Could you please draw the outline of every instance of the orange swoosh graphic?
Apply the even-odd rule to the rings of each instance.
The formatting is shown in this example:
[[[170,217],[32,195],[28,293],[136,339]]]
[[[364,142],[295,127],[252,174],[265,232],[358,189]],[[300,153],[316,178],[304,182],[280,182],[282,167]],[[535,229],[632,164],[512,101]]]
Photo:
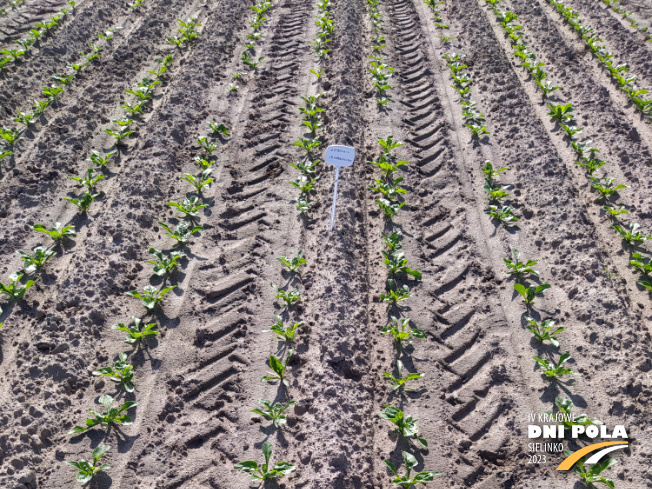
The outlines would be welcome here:
[[[564,460],[557,468],[556,470],[568,470],[581,458],[585,455],[601,448],[614,445],[627,445],[629,442],[617,441],[615,442],[604,442],[591,445],[585,447],[575,452]]]

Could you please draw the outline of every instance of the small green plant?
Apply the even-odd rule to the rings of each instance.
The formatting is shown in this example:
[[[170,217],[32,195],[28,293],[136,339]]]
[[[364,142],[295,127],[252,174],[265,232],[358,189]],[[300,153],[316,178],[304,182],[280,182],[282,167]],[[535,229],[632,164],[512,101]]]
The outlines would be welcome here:
[[[244,472],[250,475],[252,481],[256,481],[260,480],[265,481],[280,478],[294,471],[295,470],[295,466],[287,462],[278,462],[271,467],[269,461],[272,454],[272,445],[268,440],[262,444],[262,451],[266,462],[260,466],[256,461],[244,461],[235,465],[236,469]]]
[[[295,404],[296,404],[296,401],[291,401],[284,405],[279,402],[272,404],[272,402],[258,398],[257,402],[262,406],[264,410],[258,409],[251,410],[251,412],[258,414],[268,419],[272,420],[275,427],[279,429],[281,425],[286,423],[286,417],[284,412]]]
[[[127,336],[125,342],[129,344],[133,344],[149,337],[158,335],[160,333],[156,328],[156,323],[151,323],[144,325],[142,329],[141,328],[142,319],[132,316],[132,320],[133,324],[124,325],[123,323],[119,323],[112,326],[112,329],[126,332]]]
[[[230,93],[236,92],[239,88],[239,87],[237,84],[233,83],[229,83],[227,87],[227,91]]]
[[[507,190],[508,186],[501,186],[496,184],[492,179],[486,178],[485,183],[483,189],[488,195],[489,202],[490,201],[498,202],[501,199],[509,196],[511,194]]]
[[[555,105],[557,104],[548,103],[547,106],[549,111],[548,115],[558,121],[560,124],[570,120],[573,118],[572,112],[574,111],[572,104],[573,103]]]
[[[215,122],[209,122],[208,125],[207,129],[209,130],[212,135],[216,136],[220,134],[220,133],[227,137],[231,137],[231,135],[228,131],[227,127],[222,123],[219,124]]]
[[[471,132],[472,138],[477,139],[481,136],[486,134],[488,135],[492,134],[487,130],[487,128],[485,124],[464,124],[464,126],[468,128]]]
[[[399,486],[405,488],[410,488],[419,484],[425,484],[434,480],[434,477],[440,476],[441,472],[436,471],[420,472],[411,477],[411,470],[417,465],[417,461],[415,457],[404,450],[402,453],[406,469],[406,476],[400,476],[396,467],[390,460],[383,460],[386,465],[396,477],[392,481],[394,486]]]
[[[85,192],[80,198],[69,198],[63,197],[65,198],[61,198],[75,205],[79,209],[80,213],[84,213],[89,210],[90,206],[93,202],[100,194],[98,193]]]
[[[425,374],[417,373],[408,373],[404,379],[402,373],[403,367],[403,363],[399,360],[397,360],[397,371],[398,375],[396,378],[391,372],[381,372],[388,380],[391,383],[393,391],[403,387],[404,390],[416,390],[412,388],[405,385],[408,381],[415,380],[421,378]]]
[[[304,162],[298,162],[289,166],[297,169],[303,174],[307,176],[315,173],[316,169],[320,162],[320,160],[315,160],[313,161],[307,160]]]
[[[180,179],[189,183],[193,186],[197,192],[201,195],[204,190],[208,188],[211,183],[213,183],[213,179],[209,177],[212,172],[210,168],[203,171],[199,176],[195,176],[191,174],[185,174]]]
[[[555,405],[561,414],[564,415],[561,420],[564,427],[570,430],[574,426],[579,425],[583,426],[592,425],[604,425],[601,421],[589,418],[587,414],[583,413],[578,415],[571,413],[574,407],[573,402],[569,399],[558,396],[555,400]],[[553,410],[542,411],[542,412],[549,415],[553,415]]]
[[[562,365],[570,359],[570,353],[567,352],[561,355],[557,363],[556,364],[549,360],[537,356],[531,357],[535,360],[545,376],[549,378],[558,378],[564,375],[574,375],[577,373]]]
[[[388,156],[392,150],[404,145],[405,144],[399,141],[395,141],[393,135],[389,135],[386,139],[377,138],[378,142],[381,147],[383,151],[383,155]]]
[[[114,361],[113,367],[109,366],[100,368],[91,373],[95,376],[100,376],[107,377],[114,382],[123,384],[125,391],[129,393],[134,392],[134,387],[133,383],[134,377],[134,368],[128,361],[127,353],[121,352],[118,356],[118,360]]]
[[[54,85],[47,87],[47,86],[43,88],[43,93],[50,102],[56,102],[58,97],[61,92],[63,92],[63,88],[55,85]]]
[[[269,330],[263,330],[262,333],[271,332],[277,334],[279,338],[290,342],[294,341],[296,333],[298,328],[304,324],[304,321],[297,322],[292,325],[289,325],[286,327],[281,317],[280,317],[274,313],[274,315],[276,322],[271,326]]]
[[[545,319],[540,324],[533,318],[526,316],[525,319],[527,323],[525,327],[542,343],[548,340],[554,347],[559,347],[559,342],[556,335],[566,330],[566,328],[559,327],[555,329],[555,321],[551,319]]]
[[[391,221],[398,211],[400,209],[407,203],[404,201],[400,203],[387,200],[387,199],[382,198],[380,199],[375,199],[375,201],[379,206],[384,216],[387,221]]]
[[[198,212],[200,209],[208,207],[208,204],[202,204],[198,203],[198,196],[192,196],[185,199],[180,203],[176,202],[168,202],[167,205],[173,207],[177,208],[179,212],[185,216],[190,218],[194,218],[198,217]]]
[[[177,241],[172,247],[178,248],[187,245],[192,235],[204,229],[202,226],[195,226],[191,227],[187,220],[179,222],[174,230],[173,230],[166,224],[160,221],[157,223],[167,231],[165,235]]]
[[[609,458],[607,459],[592,465],[588,468],[585,467],[583,460],[579,460],[573,467],[574,471],[580,475],[585,486],[589,489],[595,489],[595,483],[602,483],[611,489],[615,489],[615,485],[613,481],[600,475],[602,472],[618,462],[618,460],[616,459]],[[567,457],[573,454],[574,452],[565,449],[564,454]]]
[[[325,72],[325,70],[323,69],[318,72],[313,69],[311,69],[310,72],[311,73],[316,76],[317,80],[319,81]]]
[[[156,287],[149,285],[144,287],[142,293],[134,290],[125,293],[126,294],[137,299],[140,299],[147,310],[151,310],[161,303],[165,295],[177,287],[177,285],[165,287],[159,291]]]
[[[605,205],[603,208],[611,218],[615,220],[619,215],[625,214],[629,214],[628,210],[623,206],[621,206],[618,208]]]
[[[399,250],[387,252],[383,250],[382,253],[385,258],[382,262],[388,266],[391,275],[395,275],[398,273],[404,273],[412,276],[418,280],[422,280],[422,274],[417,270],[407,267],[407,260],[403,252]]]
[[[197,156],[192,159],[204,170],[209,169],[215,162],[215,160],[211,159],[207,159],[202,156]]]
[[[420,339],[425,338],[425,332],[420,329],[412,328],[408,329],[410,319],[409,317],[401,318],[399,319],[392,315],[390,323],[381,329],[381,333],[386,334],[391,334],[394,338],[395,342],[400,345],[403,342],[411,342],[412,337]]]
[[[598,190],[606,202],[607,198],[613,195],[619,190],[629,188],[629,187],[623,184],[614,184],[615,178],[605,176],[603,179],[593,178],[592,188]]]
[[[44,233],[51,237],[55,242],[61,242],[64,238],[68,237],[69,238],[76,237],[76,233],[73,226],[64,226],[59,222],[54,221],[54,227],[48,230],[41,224],[36,224],[33,226],[33,230]]]
[[[542,294],[545,290],[551,288],[550,284],[545,283],[540,285],[535,285],[527,286],[519,283],[515,283],[514,288],[523,298],[527,306],[532,305],[537,295]]]
[[[401,166],[404,166],[409,164],[408,162],[403,160],[392,162],[385,156],[381,156],[377,161],[373,161],[369,163],[378,166],[379,169],[383,176],[387,179],[391,178],[394,173],[398,171]]]
[[[134,116],[138,114],[143,114],[144,112],[143,107],[144,109],[144,107],[143,103],[132,104],[128,103],[123,103],[119,106],[124,110],[126,111],[131,115],[129,116]]]
[[[34,255],[21,251],[17,251],[17,252],[24,264],[25,273],[31,274],[42,268],[49,259],[56,255],[56,252],[49,250],[47,247],[42,246],[34,248]]]
[[[404,178],[402,177],[398,177],[392,182],[387,182],[383,180],[377,179],[375,181],[376,185],[370,185],[369,189],[375,192],[381,193],[385,199],[392,200],[398,198],[399,194],[406,194],[407,190],[398,185],[403,182]]]
[[[290,184],[301,191],[302,194],[306,194],[314,189],[314,186],[317,181],[319,177],[313,179],[309,179],[306,175],[302,175],[295,181],[289,181]]]
[[[506,167],[502,167],[498,169],[494,169],[494,168],[491,162],[487,160],[484,165],[481,169],[482,171],[488,179],[492,179],[498,176],[502,172],[510,169]]]
[[[35,123],[35,114],[33,113],[26,113],[18,111],[18,113],[17,111],[18,116],[13,118],[14,121],[17,122],[21,123],[27,127],[29,127]]]
[[[634,269],[645,275],[652,275],[652,258],[650,258],[646,261],[644,256],[640,253],[633,253],[630,263]]]
[[[0,283],[0,294],[3,294],[7,296],[7,300],[12,301],[17,301],[22,300],[25,294],[38,280],[29,280],[23,285],[21,281],[24,275],[23,271],[19,271],[9,275],[9,281],[7,285]]]
[[[197,139],[197,142],[202,149],[206,152],[206,154],[210,156],[217,149],[217,145],[214,141],[210,141],[207,137],[203,136]]]
[[[130,131],[127,127],[122,127],[116,131],[114,131],[108,128],[104,129],[106,133],[115,138],[116,142],[116,146],[127,146],[125,141],[127,137],[134,133],[134,131]]]
[[[382,232],[383,239],[384,243],[389,249],[389,250],[393,252],[402,249],[402,246],[400,242],[402,238],[402,235],[400,231],[393,231],[389,236]]]
[[[497,221],[502,225],[506,227],[512,225],[514,221],[520,220],[514,215],[514,210],[509,206],[503,206],[501,207],[493,205],[489,205],[489,210],[484,213]]]
[[[629,226],[629,230],[619,225],[612,225],[611,227],[618,232],[625,242],[630,246],[634,243],[638,242],[642,242],[647,240],[652,239],[652,236],[645,236],[640,230],[639,232],[640,224],[632,222]]]
[[[281,299],[284,303],[283,305],[286,307],[290,307],[301,299],[300,295],[300,291],[296,289],[287,291],[283,290],[276,286],[272,283],[270,283],[271,287],[275,290],[276,294],[274,298],[277,299]]]
[[[298,210],[300,215],[305,216],[308,214],[313,203],[313,202],[309,200],[306,196],[303,195],[296,199],[296,204],[295,206],[297,210]]]
[[[284,385],[288,387],[290,386],[289,381],[285,377],[288,363],[291,357],[294,353],[294,349],[290,349],[286,358],[284,362],[281,362],[281,360],[273,354],[270,354],[269,359],[269,365],[273,372],[271,372],[267,375],[262,377],[260,381],[280,381]]]
[[[297,256],[291,258],[284,256],[275,259],[279,262],[284,266],[285,266],[288,271],[293,273],[298,272],[298,268],[304,264],[308,262],[303,256],[303,250],[299,250]]]
[[[306,153],[308,155],[315,149],[321,145],[321,141],[317,138],[311,139],[300,137],[297,141],[292,144],[303,149]]]
[[[149,249],[149,253],[155,256],[157,260],[149,260],[150,264],[154,265],[153,274],[157,276],[163,276],[168,275],[174,271],[180,265],[178,261],[185,256],[185,254],[177,251],[170,252],[168,258],[164,257],[163,252],[151,247]]]
[[[586,170],[586,175],[592,178],[593,173],[600,167],[607,163],[603,161],[595,158],[591,158],[587,159],[583,159],[574,163],[582,167]]]
[[[414,439],[426,448],[428,447],[427,441],[425,439],[418,436],[418,427],[416,423],[418,420],[406,415],[400,410],[388,404],[384,404],[385,411],[378,414],[381,418],[389,421],[396,425],[396,429],[392,432],[400,435],[409,441]]]
[[[411,297],[408,286],[404,284],[401,288],[395,288],[395,283],[394,279],[388,279],[387,282],[388,286],[388,290],[386,294],[380,294],[379,299],[383,302],[385,302],[395,306],[400,302]]]
[[[86,187],[90,193],[99,180],[103,180],[105,177],[99,174],[92,168],[88,168],[87,171],[86,176],[79,177],[75,176],[69,176],[68,178],[77,181],[79,186],[86,186]]]
[[[532,274],[537,275],[540,273],[531,267],[537,264],[538,262],[534,260],[520,261],[520,253],[517,249],[513,248],[511,249],[513,260],[509,258],[505,258],[503,259],[506,265],[509,269],[507,273],[515,275],[518,277],[520,277],[525,274]]]
[[[20,138],[22,134],[22,130],[18,130],[10,129],[3,127],[0,131],[0,138],[6,141],[11,148]]]
[[[80,433],[99,425],[109,427],[113,425],[128,425],[132,424],[132,420],[128,415],[123,413],[136,406],[138,402],[132,401],[127,401],[117,407],[112,407],[114,399],[110,395],[104,394],[99,398],[99,402],[105,409],[105,413],[100,413],[90,409],[89,412],[95,418],[86,418],[86,426],[74,426],[68,434]]]
[[[86,459],[82,459],[78,462],[69,461],[68,464],[77,470],[76,481],[82,484],[88,484],[97,473],[111,469],[111,466],[107,464],[100,464],[99,461],[103,454],[107,452],[110,448],[110,446],[104,445],[98,445],[91,454],[92,462],[87,461]]]

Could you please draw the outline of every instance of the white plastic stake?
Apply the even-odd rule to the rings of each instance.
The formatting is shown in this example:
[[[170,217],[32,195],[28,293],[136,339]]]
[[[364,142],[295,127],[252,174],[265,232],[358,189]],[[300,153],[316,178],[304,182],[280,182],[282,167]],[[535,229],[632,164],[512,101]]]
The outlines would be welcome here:
[[[334,191],[331,215],[330,231],[332,233],[333,229],[336,207],[338,182],[339,176],[339,168],[345,166],[350,166],[353,164],[355,157],[355,152],[354,148],[338,145],[332,145],[327,148],[325,156],[325,162],[336,167],[335,176]]]

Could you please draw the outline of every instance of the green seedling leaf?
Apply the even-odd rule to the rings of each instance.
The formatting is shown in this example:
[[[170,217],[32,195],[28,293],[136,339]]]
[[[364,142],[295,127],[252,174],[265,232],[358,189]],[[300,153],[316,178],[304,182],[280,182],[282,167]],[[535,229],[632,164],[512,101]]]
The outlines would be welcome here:
[[[425,338],[425,332],[422,330],[414,328],[408,329],[410,320],[409,317],[399,319],[392,315],[390,324],[386,325],[381,329],[381,333],[386,334],[391,334],[394,338],[395,342],[400,345],[402,342],[411,343],[412,337],[421,339]]]
[[[564,415],[562,419],[562,423],[564,427],[570,430],[574,426],[579,425],[583,426],[590,425],[604,425],[601,421],[589,418],[587,414],[583,413],[579,415],[572,413],[574,406],[571,400],[558,396],[555,400],[555,405],[560,413]],[[542,412],[549,415],[553,415],[553,410],[543,411]]]
[[[275,259],[279,262],[284,266],[285,266],[288,271],[293,273],[298,272],[298,268],[304,264],[308,262],[303,256],[303,250],[299,250],[297,256],[291,258],[284,256]]]
[[[109,366],[100,368],[91,373],[95,376],[100,376],[107,377],[114,382],[123,384],[125,391],[130,393],[134,391],[134,387],[133,383],[134,377],[134,368],[128,361],[127,353],[119,353],[118,360],[115,361],[113,367]]]
[[[281,362],[281,360],[273,354],[270,354],[269,361],[269,365],[273,372],[268,373],[268,375],[262,377],[260,381],[280,381],[284,385],[288,387],[290,386],[289,382],[285,377],[288,363],[291,357],[294,353],[294,349],[290,349],[286,358],[284,362]]]
[[[296,289],[287,291],[279,288],[272,283],[270,283],[271,287],[275,290],[276,294],[275,299],[281,299],[284,303],[284,307],[289,307],[297,302],[301,299],[300,295],[300,291]]]
[[[385,411],[378,414],[380,417],[393,423],[397,428],[392,431],[403,437],[409,442],[415,440],[419,442],[423,447],[427,449],[428,445],[425,439],[418,436],[418,427],[416,423],[418,420],[414,419],[410,416],[404,415],[403,411],[388,404],[384,404]]]
[[[123,413],[136,406],[138,402],[132,401],[125,401],[121,406],[112,407],[114,399],[110,395],[104,394],[99,399],[99,403],[104,407],[105,413],[97,412],[91,409],[89,412],[94,418],[86,418],[86,426],[74,426],[68,434],[74,434],[86,431],[99,425],[103,427],[108,427],[116,425],[128,425],[132,424],[132,419],[127,415]]]
[[[141,328],[142,319],[132,316],[133,324],[126,325],[122,323],[117,324],[112,326],[112,329],[126,332],[127,336],[125,340],[126,343],[133,344],[149,337],[158,335],[159,331],[155,329],[156,327],[156,323],[150,323],[145,325]]]
[[[541,294],[547,289],[551,287],[550,284],[545,283],[540,285],[536,285],[528,286],[518,283],[514,284],[514,289],[522,296],[524,300],[526,305],[532,305],[537,295]]]
[[[399,486],[403,488],[410,488],[415,486],[418,484],[425,484],[434,480],[434,477],[441,476],[441,472],[436,471],[420,472],[411,477],[412,470],[418,463],[415,457],[408,452],[403,451],[402,454],[406,468],[406,475],[400,476],[396,467],[390,460],[382,460],[385,464],[395,476],[392,482],[394,486]]]
[[[21,282],[25,272],[19,271],[9,275],[9,283],[7,284],[0,283],[0,294],[5,295],[8,301],[18,301],[23,299],[25,294],[38,280],[29,280],[23,285]]]
[[[128,295],[135,298],[140,299],[147,310],[151,310],[161,303],[165,295],[177,287],[177,285],[165,287],[159,291],[156,287],[149,285],[145,286],[142,293],[135,290],[127,292],[125,293]]]
[[[551,319],[545,319],[540,324],[534,319],[526,315],[525,319],[527,323],[525,327],[534,334],[538,341],[542,343],[549,340],[554,347],[559,347],[559,342],[556,335],[566,330],[566,328],[562,328],[560,327],[555,329],[555,322]]]
[[[172,202],[168,202],[167,205],[173,207],[177,208],[179,212],[185,216],[190,218],[194,218],[198,217],[198,212],[200,209],[208,207],[208,204],[202,204],[198,203],[198,197],[192,196],[183,200],[182,203]]]
[[[415,373],[408,373],[404,379],[402,373],[403,367],[403,363],[399,360],[397,360],[397,369],[398,375],[395,377],[392,373],[388,372],[381,372],[388,380],[391,383],[393,391],[403,387],[404,390],[409,391],[416,390],[406,386],[407,381],[415,380],[421,378],[425,374]]]
[[[77,470],[76,481],[82,484],[88,484],[96,474],[102,471],[110,470],[111,466],[107,464],[100,464],[99,460],[103,454],[107,452],[110,448],[110,446],[104,445],[100,445],[92,451],[92,462],[87,461],[86,459],[82,459],[78,462],[66,462]]]
[[[98,193],[93,194],[90,192],[86,192],[79,198],[61,198],[73,204],[78,207],[80,213],[84,213],[89,210],[90,206],[93,202],[100,194]]]
[[[203,226],[193,226],[192,229],[187,221],[181,221],[173,231],[167,224],[160,221],[157,223],[168,232],[165,235],[175,240],[177,242],[172,246],[177,247],[181,247],[189,243],[191,236],[197,232],[203,231]]]
[[[303,320],[302,322],[297,322],[292,325],[285,326],[283,321],[278,315],[274,314],[275,320],[276,318],[276,323],[271,326],[269,330],[263,330],[262,333],[271,332],[277,334],[280,339],[292,342],[295,338],[296,333],[298,328],[304,324]]]
[[[272,466],[271,466],[269,462],[272,452],[272,444],[268,441],[263,443],[262,449],[265,461],[260,467],[256,461],[244,461],[235,465],[236,469],[249,474],[252,481],[262,480],[263,481],[281,478],[295,470],[295,466],[287,462],[278,462]]]
[[[49,259],[56,255],[56,252],[49,250],[47,247],[42,246],[34,248],[34,255],[21,251],[17,251],[17,253],[23,261],[25,273],[32,274],[41,269]]]
[[[275,427],[279,429],[281,425],[286,424],[286,417],[284,412],[295,404],[296,404],[296,401],[291,401],[284,405],[279,402],[273,404],[269,401],[258,398],[257,402],[261,405],[263,409],[253,409],[251,412],[258,414],[268,419],[272,420]]]
[[[520,261],[520,253],[517,249],[513,248],[511,249],[513,260],[509,258],[503,258],[504,262],[508,268],[508,274],[513,274],[520,278],[523,274],[532,274],[537,275],[540,273],[532,268],[530,268],[539,263],[534,260]]]
[[[395,281],[392,279],[388,279],[387,282],[388,286],[388,290],[386,294],[380,294],[379,299],[383,302],[385,302],[395,306],[400,302],[410,297],[409,288],[407,285],[404,285],[400,288],[395,288]]]
[[[564,375],[574,375],[577,373],[569,369],[562,365],[570,359],[570,353],[567,352],[561,355],[556,365],[549,360],[537,356],[531,357],[535,360],[545,376],[549,378],[558,378]]]
[[[148,260],[153,266],[154,264],[153,274],[157,276],[165,276],[170,274],[180,265],[178,261],[186,255],[180,252],[174,251],[170,252],[168,258],[164,257],[163,252],[150,247],[148,252],[156,257],[156,260]]]
[[[76,237],[73,226],[62,226],[62,224],[58,222],[54,222],[54,227],[48,230],[41,224],[36,224],[32,227],[35,231],[42,232],[48,235],[56,242],[61,242],[64,238],[69,237],[69,238]]]
[[[78,186],[85,186],[88,190],[88,192],[91,192],[97,183],[97,182],[106,178],[102,175],[97,173],[96,169],[88,168],[85,176],[79,176],[81,177],[73,176],[67,177],[78,182]]]

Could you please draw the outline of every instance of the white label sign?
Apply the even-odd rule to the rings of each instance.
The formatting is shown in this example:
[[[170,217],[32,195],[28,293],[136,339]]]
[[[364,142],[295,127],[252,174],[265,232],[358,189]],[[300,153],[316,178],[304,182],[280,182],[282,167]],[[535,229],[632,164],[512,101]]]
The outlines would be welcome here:
[[[355,157],[355,152],[354,148],[338,145],[332,145],[327,148],[325,155],[325,162],[334,166],[339,167],[346,166],[350,166],[353,164]]]
[[[355,157],[355,152],[354,148],[340,145],[332,145],[327,148],[325,155],[325,163],[333,165],[336,169],[335,174],[334,191],[331,215],[330,231],[332,232],[333,228],[335,215],[339,174],[340,167],[346,166],[350,166],[353,164]]]

